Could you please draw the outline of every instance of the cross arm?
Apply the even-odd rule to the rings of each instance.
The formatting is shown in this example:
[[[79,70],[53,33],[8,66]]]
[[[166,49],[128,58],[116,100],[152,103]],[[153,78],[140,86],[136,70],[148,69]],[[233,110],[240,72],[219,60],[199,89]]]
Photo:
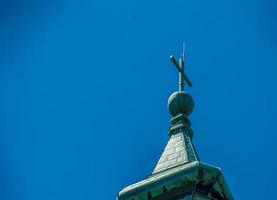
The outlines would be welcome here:
[[[177,68],[180,73],[183,73],[182,70],[181,66],[179,65],[177,61],[173,55],[171,55],[170,58],[173,63]]]
[[[190,88],[191,86],[192,88],[192,83],[188,77],[186,76],[187,75],[183,73],[183,77]]]
[[[171,55],[170,58],[173,63],[176,67],[179,73],[181,73],[182,76],[190,88],[191,86],[192,88],[192,82],[190,80],[184,72],[182,67],[184,66],[180,66],[180,65],[177,61],[173,55]]]

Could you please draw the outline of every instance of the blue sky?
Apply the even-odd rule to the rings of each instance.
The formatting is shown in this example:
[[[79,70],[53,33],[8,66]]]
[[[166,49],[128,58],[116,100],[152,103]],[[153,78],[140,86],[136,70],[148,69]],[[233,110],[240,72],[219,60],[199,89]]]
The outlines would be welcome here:
[[[195,136],[193,140],[202,161],[221,167],[227,181],[236,199],[274,199],[277,162],[276,153],[277,73],[277,18],[276,13],[277,3],[273,0],[232,0],[191,1],[183,0],[161,1],[131,0],[120,1],[102,0],[67,1],[1,0],[0,5],[0,184],[0,200],[20,200],[101,199],[106,200],[115,199],[116,193],[125,186],[145,178],[153,169],[168,139],[167,133],[170,118],[166,105],[169,95],[177,89],[177,73],[169,59],[170,54],[180,55],[183,39],[187,45],[187,72],[193,82],[193,88],[187,90],[194,98],[196,105],[191,118]]]

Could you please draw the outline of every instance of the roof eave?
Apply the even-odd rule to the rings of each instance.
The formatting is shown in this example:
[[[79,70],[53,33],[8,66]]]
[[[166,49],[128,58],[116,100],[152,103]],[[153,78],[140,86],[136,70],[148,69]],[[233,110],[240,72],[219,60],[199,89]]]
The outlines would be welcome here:
[[[162,194],[164,189],[171,190],[171,188],[178,187],[185,183],[190,183],[195,182],[200,180],[206,184],[212,184],[215,189],[223,196],[228,200],[232,200],[234,199],[221,172],[220,168],[205,164],[198,161],[194,161],[163,172],[154,176],[152,176],[144,180],[131,185],[125,188],[119,192],[118,196],[118,200],[128,200],[136,197],[136,199],[147,199],[149,194],[153,197]]]

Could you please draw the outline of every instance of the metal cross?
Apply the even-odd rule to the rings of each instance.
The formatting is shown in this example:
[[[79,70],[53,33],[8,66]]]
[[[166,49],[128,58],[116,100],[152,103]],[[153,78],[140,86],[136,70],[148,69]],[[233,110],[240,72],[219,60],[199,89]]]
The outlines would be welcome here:
[[[179,59],[179,64],[173,55],[170,56],[170,58],[174,65],[176,66],[179,73],[179,92],[183,91],[184,85],[184,79],[185,81],[189,87],[192,87],[192,84],[190,80],[184,72],[184,68],[185,54],[185,43],[183,46],[183,52],[180,58]]]

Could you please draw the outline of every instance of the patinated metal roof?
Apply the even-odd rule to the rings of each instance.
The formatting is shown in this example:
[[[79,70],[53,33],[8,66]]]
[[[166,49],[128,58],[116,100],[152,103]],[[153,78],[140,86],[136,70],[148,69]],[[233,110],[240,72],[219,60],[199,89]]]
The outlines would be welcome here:
[[[176,166],[181,165],[190,161],[194,161],[196,160],[196,156],[194,151],[192,151],[189,155],[189,149],[193,150],[192,144],[190,140],[186,134],[183,134],[183,132],[179,132],[179,133],[172,135],[171,136],[159,160],[152,174],[158,173]]]
[[[173,167],[184,163],[188,162],[188,158],[185,145],[184,137],[182,133],[178,133],[180,134],[172,135],[167,144],[155,168],[153,172],[154,173],[156,173]]]
[[[118,200],[138,200],[159,199],[159,195],[160,196],[180,188],[182,193],[188,193],[194,190],[195,193],[206,195],[211,197],[211,199],[226,200],[232,200],[234,199],[228,187],[222,174],[220,169],[197,161],[193,162],[187,163],[170,169],[163,173],[152,176],[144,180],[129,186],[123,189],[118,195]]]

